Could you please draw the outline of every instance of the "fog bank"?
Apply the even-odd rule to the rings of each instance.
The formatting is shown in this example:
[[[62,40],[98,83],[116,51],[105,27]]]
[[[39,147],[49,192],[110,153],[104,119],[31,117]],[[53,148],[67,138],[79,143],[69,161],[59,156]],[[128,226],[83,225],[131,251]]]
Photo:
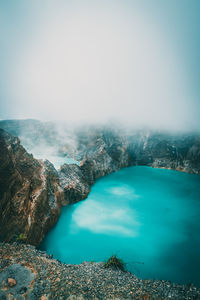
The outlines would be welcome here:
[[[196,54],[199,47],[199,33],[200,23],[196,16],[196,11],[199,6],[198,1],[193,1],[190,6],[187,1],[163,2],[149,1],[63,1],[46,1],[42,4],[38,1],[32,1],[28,4],[23,1],[19,2],[16,12],[13,16],[14,2],[7,4],[0,4],[2,8],[2,22],[5,28],[2,33],[2,41],[6,40],[10,47],[7,53],[4,45],[3,50],[7,64],[3,63],[5,70],[4,77],[0,75],[0,79],[3,86],[0,117],[4,119],[9,118],[35,118],[43,120],[59,120],[76,123],[97,123],[112,122],[129,126],[157,128],[171,130],[196,130],[200,127],[199,120],[200,107],[199,102],[199,87],[197,81],[199,59]],[[196,67],[191,63],[196,58]]]

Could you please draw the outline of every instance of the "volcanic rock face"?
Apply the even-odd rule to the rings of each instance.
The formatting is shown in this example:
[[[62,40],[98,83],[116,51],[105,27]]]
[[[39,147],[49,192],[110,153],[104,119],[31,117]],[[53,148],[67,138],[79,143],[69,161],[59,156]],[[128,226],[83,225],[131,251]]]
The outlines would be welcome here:
[[[95,180],[112,172],[131,165],[131,160],[130,156],[128,152],[128,145],[127,140],[120,135],[116,134],[114,131],[104,128],[100,130],[91,128],[90,130],[84,130],[77,132],[77,136],[76,138],[77,142],[76,155],[81,158],[80,169],[83,175],[86,182],[91,186],[95,181]]]
[[[65,164],[60,168],[59,173],[60,183],[64,191],[64,200],[63,205],[65,205],[75,203],[86,198],[90,191],[90,187],[89,183],[85,180],[84,176],[80,169],[78,165],[73,164],[69,165]]]
[[[154,167],[173,169],[186,172],[200,174],[200,137],[196,135],[171,135],[141,131],[134,132],[130,134],[106,128],[89,128],[75,131],[73,147],[63,139],[60,138],[54,139],[56,131],[52,124],[47,126],[48,138],[48,145],[55,143],[59,153],[63,155],[71,154],[75,159],[81,160],[80,165],[72,164],[69,165],[65,164],[57,171],[51,163],[47,161],[38,161],[21,146],[19,139],[0,129],[0,239],[4,241],[22,240],[34,245],[38,245],[46,233],[57,221],[60,211],[61,205],[66,205],[74,203],[86,198],[90,190],[91,185],[99,178],[114,171],[116,171],[124,167],[136,165],[146,165]],[[5,128],[10,131],[22,134],[23,124],[17,126],[18,122],[5,121],[0,123]],[[25,125],[31,128],[31,135],[35,138],[40,131],[45,125],[40,122],[27,121]],[[44,132],[40,136],[40,140],[43,140]],[[25,134],[27,140],[28,132],[26,129]],[[53,135],[51,135],[51,128],[53,128]],[[67,133],[62,136],[70,136]],[[12,128],[14,124],[17,128]]]
[[[65,197],[64,205],[74,203],[86,198],[90,191],[90,187],[95,181],[97,179],[105,175],[118,170],[122,168],[130,165],[130,159],[129,155],[127,151],[127,145],[123,139],[109,132],[99,132],[93,131],[93,134],[86,132],[81,132],[81,135],[77,137],[78,145],[75,155],[82,158],[80,166],[73,164],[69,165],[65,164],[62,166],[58,172],[60,180],[61,185],[64,190],[64,199]]]
[[[129,143],[128,150],[131,157],[133,165],[148,165],[153,167],[173,169],[190,173],[199,174],[200,172],[200,137],[196,135],[176,135],[156,134],[158,133],[150,134],[148,133],[129,137]]]
[[[104,130],[100,131],[96,131],[91,135],[82,133],[81,138],[77,137],[78,143],[77,154],[82,158],[80,165],[80,169],[86,182],[91,185],[99,178],[114,171],[116,171],[124,167],[139,165],[146,165],[159,168],[164,168],[187,172],[189,173],[200,174],[200,136],[196,135],[171,135],[146,132],[142,131],[131,134],[119,133],[110,130]]]
[[[34,159],[32,155],[27,153],[23,147],[21,146],[18,138],[14,137],[2,130],[0,130],[0,209],[1,214],[0,219],[0,239],[5,241],[22,240],[35,245],[38,245],[48,230],[57,220],[60,209],[60,205],[62,201],[63,193],[59,185],[59,179],[57,173],[52,165],[48,162],[40,162]]]

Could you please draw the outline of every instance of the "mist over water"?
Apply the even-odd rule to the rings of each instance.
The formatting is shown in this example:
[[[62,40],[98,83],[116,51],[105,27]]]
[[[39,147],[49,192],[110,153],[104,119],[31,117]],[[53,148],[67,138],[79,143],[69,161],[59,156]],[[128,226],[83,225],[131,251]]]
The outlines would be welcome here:
[[[86,200],[62,209],[62,213],[57,224],[48,234],[40,247],[58,259],[67,263],[80,263],[84,261],[105,261],[109,256],[116,254],[127,263],[127,268],[139,277],[153,279],[164,279],[180,283],[193,283],[200,286],[199,275],[200,261],[199,257],[200,245],[199,230],[200,207],[199,203],[200,191],[200,181],[199,176],[168,170],[155,169],[148,167],[141,167],[137,166],[124,169],[98,180],[92,188],[91,192]]]

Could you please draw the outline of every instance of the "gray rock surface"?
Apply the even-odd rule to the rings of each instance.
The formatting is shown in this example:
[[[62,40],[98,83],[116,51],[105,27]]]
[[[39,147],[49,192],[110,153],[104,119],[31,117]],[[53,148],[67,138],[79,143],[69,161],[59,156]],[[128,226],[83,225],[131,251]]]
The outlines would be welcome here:
[[[0,287],[1,291],[4,291],[4,295],[13,295],[14,297],[23,299],[22,294],[26,294],[27,290],[32,288],[31,287],[31,283],[35,278],[35,274],[33,273],[32,272],[30,268],[25,267],[20,264],[11,264],[0,273]],[[17,283],[15,285],[11,286],[7,283],[10,278],[14,279]]]
[[[192,285],[185,285],[175,284],[168,281],[160,280],[149,280],[151,279],[142,280],[138,278],[133,274],[104,267],[104,263],[84,262],[79,265],[75,265],[63,264],[56,260],[52,259],[44,252],[38,251],[33,247],[28,245],[8,244],[0,244],[0,258],[1,256],[0,267],[1,274],[0,281],[0,299],[13,299],[12,296],[16,299],[44,300],[65,299],[89,300],[114,299],[129,299],[158,300],[174,299],[172,300],[200,299],[200,289]],[[4,283],[9,276],[13,276],[17,280],[17,284],[14,288],[5,289]]]
[[[83,172],[82,172],[80,167],[75,164],[69,164],[71,165],[64,164],[60,169],[58,172],[60,181],[60,184],[64,191],[64,205],[75,203],[86,198],[90,191],[90,185],[85,178]]]

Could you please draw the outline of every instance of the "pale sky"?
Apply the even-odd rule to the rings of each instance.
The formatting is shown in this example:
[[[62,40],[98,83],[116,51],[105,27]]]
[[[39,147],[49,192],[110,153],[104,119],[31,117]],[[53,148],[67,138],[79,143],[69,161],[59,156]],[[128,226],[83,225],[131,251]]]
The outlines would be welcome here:
[[[136,126],[149,126],[154,128],[182,130],[200,130],[200,117],[200,1],[196,0],[126,0],[87,0],[70,0],[43,1],[35,0],[30,1],[0,0],[0,7],[0,118],[35,118],[43,120],[59,120],[71,122],[106,122],[111,121]]]

